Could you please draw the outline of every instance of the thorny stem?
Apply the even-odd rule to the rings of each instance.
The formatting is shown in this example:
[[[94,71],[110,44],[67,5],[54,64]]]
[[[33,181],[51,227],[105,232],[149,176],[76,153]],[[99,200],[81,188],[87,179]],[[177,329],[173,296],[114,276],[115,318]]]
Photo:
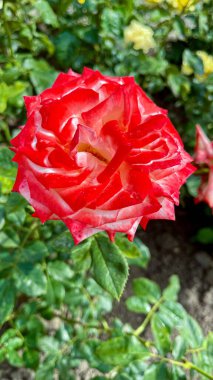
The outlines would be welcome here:
[[[134,331],[134,335],[137,336],[139,336],[145,330],[149,323],[152,317],[161,304],[164,300],[164,299],[162,296],[153,306],[149,312],[141,325]]]

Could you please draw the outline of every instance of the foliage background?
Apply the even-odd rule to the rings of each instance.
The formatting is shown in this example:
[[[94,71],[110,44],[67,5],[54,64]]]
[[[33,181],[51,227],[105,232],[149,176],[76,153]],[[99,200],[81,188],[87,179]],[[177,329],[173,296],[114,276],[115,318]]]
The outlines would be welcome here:
[[[126,241],[118,241],[116,247],[108,246],[103,235],[103,251],[97,251],[94,241],[90,240],[78,250],[74,249],[71,237],[60,222],[49,222],[42,226],[31,217],[32,210],[19,195],[10,193],[16,172],[15,164],[11,164],[12,154],[7,147],[11,137],[17,133],[17,127],[25,122],[25,113],[22,96],[37,94],[52,84],[59,71],[67,71],[70,67],[80,73],[85,65],[110,75],[134,75],[135,79],[160,106],[169,109],[169,114],[180,133],[188,150],[192,152],[194,147],[195,124],[200,123],[209,136],[213,138],[213,59],[212,55],[213,37],[213,4],[211,0],[190,2],[188,6],[186,1],[130,0],[112,2],[108,0],[48,0],[0,0],[1,21],[0,26],[0,177],[1,188],[0,205],[0,290],[1,294],[0,311],[1,336],[0,341],[0,361],[7,361],[13,366],[31,368],[37,380],[53,379],[54,373],[62,380],[75,379],[75,370],[85,358],[91,367],[96,368],[102,373],[93,378],[101,380],[106,378],[104,372],[117,380],[133,379],[138,380],[195,378],[194,366],[210,374],[212,366],[212,335],[204,338],[201,328],[176,300],[180,282],[174,276],[167,291],[162,294],[157,284],[141,279],[133,284],[133,295],[127,302],[127,309],[145,315],[145,329],[151,324],[153,342],[136,337],[133,328],[116,319],[109,328],[105,315],[112,309],[112,296],[118,298],[125,283],[125,278],[115,287],[116,272],[109,272],[112,283],[109,296],[97,283],[106,288],[102,281],[105,268],[96,270],[94,258],[99,254],[110,269],[112,264],[105,254],[110,250],[115,250],[117,264],[127,271],[127,260],[133,265],[146,266],[149,256],[148,249],[139,242],[131,248]],[[125,30],[133,20],[152,28],[155,46],[147,52],[143,47],[136,51],[134,44],[125,42]],[[51,331],[51,321],[59,322],[55,326]],[[199,55],[200,50],[208,55]],[[176,367],[172,361],[180,362]]]

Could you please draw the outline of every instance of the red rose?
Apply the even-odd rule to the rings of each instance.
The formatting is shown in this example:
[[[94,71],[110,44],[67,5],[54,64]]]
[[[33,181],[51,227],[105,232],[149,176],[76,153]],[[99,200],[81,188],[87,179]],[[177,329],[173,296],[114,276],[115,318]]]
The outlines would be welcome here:
[[[195,162],[205,168],[208,172],[202,174],[201,180],[201,184],[198,190],[198,195],[196,199],[195,198],[196,203],[203,201],[207,203],[209,207],[213,209],[213,141],[211,142],[205,134],[201,127],[198,124],[196,127],[196,135],[195,158]]]
[[[13,190],[18,191],[28,200],[35,210],[34,216],[39,217],[43,222],[49,219],[60,219],[65,223],[71,232],[76,243],[99,231],[107,231],[112,240],[116,232],[125,232],[131,240],[140,222],[144,228],[150,219],[174,219],[174,205],[179,203],[179,189],[186,179],[194,170],[191,164],[191,157],[184,151],[181,139],[167,116],[167,112],[155,105],[135,82],[133,77],[108,77],[85,67],[82,75],[74,73],[71,69],[67,74],[61,73],[51,88],[44,91],[39,95],[25,98],[28,119],[20,134],[12,140],[13,149],[16,153],[14,159],[18,164],[18,174]]]

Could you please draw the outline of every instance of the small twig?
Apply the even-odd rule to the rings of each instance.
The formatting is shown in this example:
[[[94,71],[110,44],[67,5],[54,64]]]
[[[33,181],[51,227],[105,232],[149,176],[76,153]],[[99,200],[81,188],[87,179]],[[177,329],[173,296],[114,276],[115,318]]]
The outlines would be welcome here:
[[[153,306],[149,312],[141,325],[135,330],[134,335],[137,336],[138,336],[143,333],[144,329],[145,330],[149,323],[152,317],[161,304],[164,300],[164,299],[162,296]]]
[[[191,362],[186,359],[185,358],[184,362],[175,360],[152,353],[151,355],[153,358],[160,359],[160,360],[171,364],[177,366],[184,368],[189,370],[192,369],[201,374],[207,378],[211,380],[213,380],[213,376],[195,365]]]

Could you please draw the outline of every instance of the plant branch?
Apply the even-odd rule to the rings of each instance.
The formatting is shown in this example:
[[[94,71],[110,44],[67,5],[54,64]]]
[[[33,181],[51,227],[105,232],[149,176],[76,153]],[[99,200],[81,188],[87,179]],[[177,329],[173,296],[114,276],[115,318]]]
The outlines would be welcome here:
[[[183,361],[185,362],[175,360],[152,353],[151,355],[153,358],[160,359],[160,360],[171,364],[177,366],[182,367],[189,370],[191,369],[196,371],[197,372],[201,374],[207,378],[211,380],[213,380],[213,376],[195,365],[191,362],[187,360]]]
[[[149,312],[141,325],[134,331],[134,335],[137,336],[141,335],[146,328],[150,322],[152,317],[159,307],[164,300],[164,299],[162,296],[153,306]]]
[[[2,15],[3,23],[6,35],[8,40],[9,50],[11,58],[15,57],[14,56],[12,44],[12,39],[10,30],[7,20],[5,12],[6,2],[7,1],[3,0],[2,10],[3,14]]]
[[[25,236],[21,244],[20,245],[20,249],[22,249],[25,245],[29,238],[33,232],[38,226],[38,222],[36,221],[33,223],[32,224]]]

